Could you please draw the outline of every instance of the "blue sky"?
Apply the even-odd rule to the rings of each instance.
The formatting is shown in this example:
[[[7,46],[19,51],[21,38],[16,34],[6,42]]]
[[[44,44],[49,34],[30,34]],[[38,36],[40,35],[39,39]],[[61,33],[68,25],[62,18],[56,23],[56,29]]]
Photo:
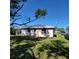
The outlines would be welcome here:
[[[36,21],[30,23],[27,25],[34,25],[38,24],[47,25],[53,25],[54,26],[66,28],[69,24],[69,0],[27,0],[27,1],[24,6],[20,11],[19,13],[23,15],[24,17],[28,17],[33,16],[36,9],[41,8],[48,10],[47,11],[47,15],[44,17]],[[23,22],[21,20],[17,22]]]

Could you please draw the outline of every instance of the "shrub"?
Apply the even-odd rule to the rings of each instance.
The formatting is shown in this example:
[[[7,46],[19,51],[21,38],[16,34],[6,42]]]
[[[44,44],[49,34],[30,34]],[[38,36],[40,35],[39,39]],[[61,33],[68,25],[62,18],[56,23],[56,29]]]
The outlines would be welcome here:
[[[65,39],[69,40],[69,33],[68,33],[64,35],[65,37]]]
[[[14,27],[10,27],[10,33],[11,35],[15,35],[16,33],[16,29]]]
[[[55,40],[45,39],[47,40],[40,41],[33,49],[34,52],[36,57],[39,59],[42,57],[43,58],[47,58],[52,56],[54,59],[56,56],[65,56],[62,58],[66,57],[64,58],[68,59],[69,54],[68,56],[69,51],[68,46],[68,41],[66,40]],[[41,55],[43,54],[41,53],[45,53],[46,55],[46,57]],[[58,58],[60,57],[56,57]],[[45,52],[46,51],[48,52]],[[52,55],[53,54],[55,55]]]

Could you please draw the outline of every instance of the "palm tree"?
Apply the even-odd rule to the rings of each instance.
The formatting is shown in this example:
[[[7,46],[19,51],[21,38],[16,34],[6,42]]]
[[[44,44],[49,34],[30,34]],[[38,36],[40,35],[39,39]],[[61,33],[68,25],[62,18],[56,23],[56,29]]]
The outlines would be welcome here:
[[[35,17],[39,18],[40,17],[45,16],[47,14],[46,10],[42,9],[37,9],[35,13]]]

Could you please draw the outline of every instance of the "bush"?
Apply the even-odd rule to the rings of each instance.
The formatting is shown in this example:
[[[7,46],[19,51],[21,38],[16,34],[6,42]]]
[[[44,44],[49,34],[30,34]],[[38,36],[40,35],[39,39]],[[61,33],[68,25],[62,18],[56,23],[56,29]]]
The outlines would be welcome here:
[[[68,33],[64,35],[65,37],[65,39],[69,40],[69,33]]]
[[[68,59],[68,56],[69,56],[69,48],[68,48],[68,41],[67,40],[50,40],[50,39],[46,39],[46,40],[41,41],[37,45],[35,45],[35,47],[33,48],[34,53],[37,59],[40,59],[42,57],[42,58],[49,58],[51,57],[55,59],[55,56],[56,58],[59,58],[60,56],[65,56],[63,58],[65,57],[66,59]],[[46,55],[44,56],[44,54]],[[58,55],[59,57],[57,57]],[[45,51],[46,51],[46,52]],[[46,57],[45,56],[46,56]]]
[[[14,27],[10,27],[10,35],[15,35],[16,33],[16,29]]]

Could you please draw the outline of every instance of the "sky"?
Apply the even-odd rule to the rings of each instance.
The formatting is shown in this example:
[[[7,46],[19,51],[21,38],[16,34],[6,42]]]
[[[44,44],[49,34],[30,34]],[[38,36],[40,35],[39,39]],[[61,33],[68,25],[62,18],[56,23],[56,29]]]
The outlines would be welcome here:
[[[27,0],[27,1],[23,7],[19,12],[19,14],[22,14],[24,18],[25,17],[30,17],[34,16],[35,10],[39,9],[37,8],[42,8],[46,10],[47,11],[47,15],[46,16],[35,21],[28,24],[29,25],[36,25],[40,24],[45,25],[51,25],[56,27],[65,28],[69,25],[69,0]],[[21,20],[17,21],[21,23],[22,21]]]

